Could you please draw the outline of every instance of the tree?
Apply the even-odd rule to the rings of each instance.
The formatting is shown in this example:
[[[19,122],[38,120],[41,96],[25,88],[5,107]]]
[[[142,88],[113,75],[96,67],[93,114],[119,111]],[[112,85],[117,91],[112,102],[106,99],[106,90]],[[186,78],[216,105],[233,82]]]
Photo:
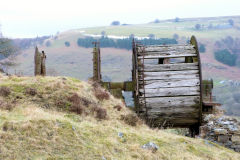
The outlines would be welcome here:
[[[178,18],[177,16],[174,21],[177,22],[181,21],[180,20],[179,16]]]
[[[51,46],[51,42],[48,40],[45,45],[47,46],[45,47],[50,47]]]
[[[112,26],[116,26],[120,25],[120,22],[118,21],[113,21],[111,24]]]
[[[204,53],[206,52],[206,49],[204,44],[200,44],[199,48],[199,52]]]
[[[236,54],[232,54],[228,51],[230,50],[225,49],[223,50],[221,50],[214,52],[215,59],[220,62],[230,66],[235,66],[236,64],[237,56]]]
[[[106,32],[104,31],[102,31],[101,34],[102,37],[105,37],[106,36]]]
[[[196,30],[200,30],[201,29],[201,25],[200,24],[196,24],[195,27]]]
[[[155,35],[154,34],[150,34],[147,36],[151,39],[155,39]]]
[[[154,22],[155,23],[160,23],[160,20],[159,19],[155,19]]]
[[[174,39],[177,40],[179,39],[179,35],[175,33],[173,36]]]
[[[18,50],[15,46],[12,40],[11,40],[7,38],[0,38],[0,66],[1,70],[4,70],[2,71],[7,72],[8,68],[12,66],[16,65],[16,62],[15,64],[14,59]]]
[[[234,21],[231,19],[229,19],[228,22],[231,26],[234,26]]]
[[[67,41],[64,43],[66,47],[70,47],[70,43],[71,42]]]
[[[208,29],[213,29],[213,24],[212,23],[208,25]]]
[[[129,37],[129,39],[132,39],[136,36],[134,34],[130,34]]]

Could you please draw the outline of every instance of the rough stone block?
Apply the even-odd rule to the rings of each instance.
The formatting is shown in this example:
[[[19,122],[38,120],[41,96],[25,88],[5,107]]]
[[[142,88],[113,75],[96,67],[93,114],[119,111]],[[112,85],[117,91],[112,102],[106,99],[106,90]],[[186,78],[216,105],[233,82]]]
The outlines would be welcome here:
[[[233,135],[231,139],[232,139],[232,142],[236,144],[240,144],[240,136]]]
[[[224,143],[228,143],[230,139],[231,138],[227,135],[219,135],[218,138],[218,142]]]
[[[214,133],[217,135],[226,135],[228,133],[226,129],[219,128],[215,128],[217,129],[214,129]]]

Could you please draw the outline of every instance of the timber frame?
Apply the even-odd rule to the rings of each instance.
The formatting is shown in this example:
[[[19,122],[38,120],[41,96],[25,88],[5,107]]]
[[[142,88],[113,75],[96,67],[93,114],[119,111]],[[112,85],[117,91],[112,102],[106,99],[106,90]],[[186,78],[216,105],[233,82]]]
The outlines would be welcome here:
[[[133,93],[134,105],[134,109],[139,116],[146,120],[147,124],[153,127],[179,127],[190,128],[191,134],[193,136],[199,133],[199,127],[202,122],[202,115],[212,113],[211,108],[219,105],[221,105],[212,101],[212,94],[213,80],[202,80],[201,62],[196,38],[192,36],[189,44],[181,45],[153,45],[147,46],[137,43],[133,38],[132,47],[132,81],[118,82],[103,82],[101,75],[101,59],[99,42],[94,42],[93,55],[93,80],[98,82],[115,96],[119,98],[123,98],[122,91],[130,91]]]

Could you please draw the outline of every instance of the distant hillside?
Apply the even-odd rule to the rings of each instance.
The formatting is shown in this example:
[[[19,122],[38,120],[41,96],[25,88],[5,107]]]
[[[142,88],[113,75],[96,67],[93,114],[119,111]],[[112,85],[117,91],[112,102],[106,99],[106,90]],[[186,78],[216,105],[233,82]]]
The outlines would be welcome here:
[[[8,77],[0,75],[0,159],[8,160],[17,159],[104,159],[108,160],[113,159],[166,159],[164,160],[183,159],[189,160],[196,159],[203,160],[207,159],[218,160],[231,160],[240,159],[240,154],[232,151],[206,140],[189,138],[171,133],[163,130],[151,129],[145,125],[119,100],[114,98],[101,88],[96,85],[83,82],[73,78],[63,77],[20,77],[12,76]]]
[[[240,90],[240,86],[238,84],[240,80],[240,60],[237,66],[229,66],[218,61],[214,57],[214,53],[216,49],[216,42],[224,39],[229,36],[234,39],[238,38],[240,35],[240,16],[233,16],[231,17],[221,17],[199,18],[176,19],[153,22],[145,24],[133,25],[106,26],[100,27],[76,29],[59,33],[47,39],[42,44],[39,44],[39,49],[45,51],[47,55],[47,63],[48,75],[58,75],[71,76],[82,80],[86,80],[92,76],[92,49],[80,47],[77,42],[79,38],[91,37],[96,38],[103,36],[114,39],[121,38],[127,38],[133,35],[138,38],[146,38],[150,37],[159,38],[175,38],[179,44],[187,43],[191,35],[195,35],[199,43],[205,46],[205,53],[201,53],[202,70],[204,79],[213,78],[215,83],[215,95],[217,96],[217,100],[224,104],[224,108],[228,109],[232,107],[232,112],[228,111],[229,114],[234,113],[240,116],[240,112],[234,112],[240,110],[240,103],[235,100],[233,94],[237,94]],[[122,81],[131,79],[131,60],[132,56],[130,50],[111,48],[101,48],[102,64],[102,72],[104,80],[113,81]],[[33,61],[34,47],[31,46],[27,49],[22,50],[22,54],[18,56],[17,61],[21,64],[10,71],[13,73],[16,71],[25,75],[33,75]],[[230,80],[234,81],[234,83],[227,83],[223,84],[222,81],[226,82]],[[224,86],[226,88],[223,93],[220,88]],[[224,96],[229,98],[225,100]],[[198,28],[195,27],[199,24]]]

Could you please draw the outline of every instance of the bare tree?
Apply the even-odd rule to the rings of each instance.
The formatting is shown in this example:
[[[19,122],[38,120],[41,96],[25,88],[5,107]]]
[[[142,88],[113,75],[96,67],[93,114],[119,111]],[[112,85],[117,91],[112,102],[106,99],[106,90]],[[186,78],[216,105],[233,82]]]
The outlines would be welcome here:
[[[18,50],[17,47],[14,46],[13,41],[7,38],[0,38],[0,68],[5,72],[7,72],[9,67],[16,65],[15,60],[14,62],[16,54]]]

